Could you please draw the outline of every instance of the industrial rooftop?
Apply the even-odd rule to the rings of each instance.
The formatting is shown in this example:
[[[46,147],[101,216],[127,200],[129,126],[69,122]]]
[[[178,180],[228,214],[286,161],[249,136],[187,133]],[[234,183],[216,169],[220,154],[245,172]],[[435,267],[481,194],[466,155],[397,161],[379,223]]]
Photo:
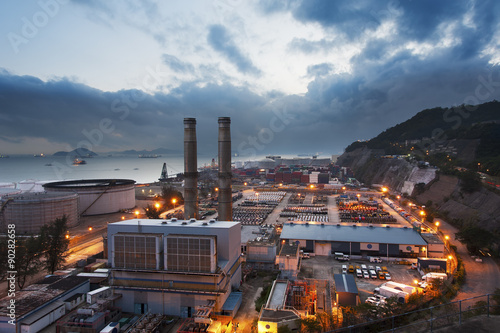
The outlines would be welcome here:
[[[399,244],[428,245],[419,233],[411,228],[383,227],[361,226],[332,225],[316,223],[299,223],[295,222],[284,224],[281,236],[282,239],[297,240],[311,240],[322,241],[345,242],[383,243],[386,244]]]

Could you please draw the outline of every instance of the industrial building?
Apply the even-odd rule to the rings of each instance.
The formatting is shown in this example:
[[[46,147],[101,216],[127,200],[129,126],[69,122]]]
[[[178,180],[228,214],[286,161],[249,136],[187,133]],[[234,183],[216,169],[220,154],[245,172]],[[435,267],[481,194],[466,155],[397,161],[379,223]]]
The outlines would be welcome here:
[[[135,207],[135,181],[126,179],[90,179],[86,180],[77,180],[53,182],[42,185],[47,192],[69,192],[78,194],[78,213],[80,216],[87,215],[96,215],[112,213],[125,209],[130,209]]]
[[[240,252],[241,242],[241,226],[238,222],[218,221],[176,220],[135,219],[108,224],[108,256],[111,267],[110,282],[114,293],[122,296],[116,303],[124,312],[169,314],[184,317],[194,317],[196,322],[207,322],[211,314],[236,313],[237,309],[230,309],[231,305],[238,308],[240,302],[234,297],[242,294],[232,294],[239,288],[241,281]]]
[[[4,231],[8,224],[16,224],[16,233],[21,234],[37,234],[42,226],[66,215],[67,219],[67,226],[70,227],[76,226],[79,220],[78,209],[78,194],[67,192],[47,193],[49,192],[39,192],[35,193],[27,193],[4,195],[0,200],[0,229]]]
[[[323,223],[311,222],[300,223],[296,222],[285,223],[280,238],[286,241],[299,241],[301,247],[304,251],[326,256],[331,255],[336,252],[341,252],[345,254],[365,257],[369,256],[394,257],[425,257],[427,254],[427,243],[418,232],[411,228],[383,227],[348,225],[328,225]]]
[[[276,264],[280,272],[280,278],[285,278],[295,280],[297,276],[299,269],[299,247],[297,243],[293,242],[289,242],[283,241],[279,254],[276,257]]]
[[[349,274],[334,274],[334,278],[336,294],[336,302],[338,306],[347,306],[354,307],[360,304],[360,299],[357,286],[353,275]]]
[[[31,333],[35,333],[56,321],[66,313],[66,309],[67,303],[71,301],[75,295],[80,295],[89,291],[90,285],[88,278],[73,276],[50,276],[15,293],[15,315],[14,326],[8,322],[13,319],[9,316],[10,312],[8,307],[11,303],[12,298],[7,296],[0,300],[0,332]]]
[[[290,330],[300,330],[300,320],[301,316],[299,312],[292,307],[286,307],[287,296],[290,290],[290,282],[287,280],[275,280],[272,287],[269,297],[265,305],[260,310],[258,324],[258,333],[268,333],[270,332],[277,333],[280,327],[288,326]]]

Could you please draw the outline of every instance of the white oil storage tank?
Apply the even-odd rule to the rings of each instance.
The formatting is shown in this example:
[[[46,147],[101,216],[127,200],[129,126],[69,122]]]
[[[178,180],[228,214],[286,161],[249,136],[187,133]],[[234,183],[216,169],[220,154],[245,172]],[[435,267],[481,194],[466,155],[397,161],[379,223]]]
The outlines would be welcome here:
[[[4,231],[8,224],[16,224],[16,234],[37,234],[42,226],[52,222],[58,218],[67,217],[67,226],[72,227],[77,225],[79,219],[78,210],[78,195],[74,193],[55,193],[40,192],[36,193],[26,193],[14,194],[3,196],[0,200],[0,229]]]
[[[22,193],[22,191],[14,188],[0,187],[0,199],[4,196],[14,195]]]
[[[135,181],[127,179],[90,179],[88,180],[78,180],[62,181],[49,183],[42,185],[47,192],[68,192],[77,193],[79,197],[79,215],[96,215],[112,213],[125,209],[130,209],[135,207]]]

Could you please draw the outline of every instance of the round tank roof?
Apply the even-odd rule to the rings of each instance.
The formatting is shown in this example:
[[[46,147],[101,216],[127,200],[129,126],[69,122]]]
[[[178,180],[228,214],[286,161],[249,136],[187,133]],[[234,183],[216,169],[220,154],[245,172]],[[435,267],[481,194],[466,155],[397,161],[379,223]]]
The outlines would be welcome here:
[[[61,181],[44,184],[44,188],[49,188],[72,189],[84,188],[105,187],[116,186],[131,185],[135,185],[135,180],[125,179],[89,179],[85,180],[77,180]]]

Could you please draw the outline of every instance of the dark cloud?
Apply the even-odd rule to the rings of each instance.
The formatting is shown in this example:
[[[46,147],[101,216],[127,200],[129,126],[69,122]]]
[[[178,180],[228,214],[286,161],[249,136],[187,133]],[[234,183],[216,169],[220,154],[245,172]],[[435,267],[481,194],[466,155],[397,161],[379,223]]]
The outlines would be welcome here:
[[[233,40],[226,28],[221,25],[211,25],[209,29],[207,40],[214,50],[216,50],[237,67],[240,72],[247,74],[259,75],[262,71],[255,67],[249,58],[245,55],[242,52]]]
[[[194,67],[192,64],[184,62],[172,55],[166,54],[165,53],[162,57],[163,63],[170,67],[172,70],[178,73],[190,73],[194,72]]]
[[[328,75],[333,68],[334,67],[330,64],[326,63],[322,63],[322,64],[311,65],[307,67],[307,76],[309,77],[322,76]]]

